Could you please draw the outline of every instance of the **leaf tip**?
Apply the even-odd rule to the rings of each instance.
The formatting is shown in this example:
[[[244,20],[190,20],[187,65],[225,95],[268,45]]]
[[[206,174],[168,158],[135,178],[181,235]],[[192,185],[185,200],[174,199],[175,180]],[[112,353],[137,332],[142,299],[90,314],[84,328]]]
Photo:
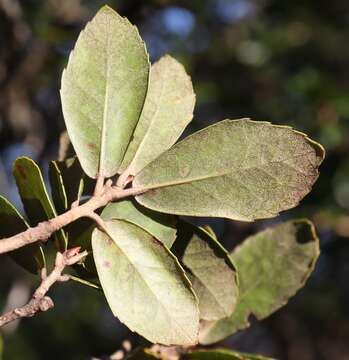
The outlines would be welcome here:
[[[107,13],[120,16],[112,7],[106,4],[102,6],[98,11],[96,15],[96,16],[100,14]]]

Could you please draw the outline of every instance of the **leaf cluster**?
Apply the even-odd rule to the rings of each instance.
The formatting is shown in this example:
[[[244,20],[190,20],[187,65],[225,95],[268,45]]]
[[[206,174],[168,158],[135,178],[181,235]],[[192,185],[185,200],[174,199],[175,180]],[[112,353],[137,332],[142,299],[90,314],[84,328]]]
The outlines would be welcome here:
[[[280,212],[296,206],[311,189],[318,176],[318,169],[324,157],[324,149],[304,134],[287,127],[249,119],[223,120],[176,143],[193,116],[195,97],[190,78],[181,64],[167,54],[151,66],[146,49],[135,27],[109,7],[103,7],[81,33],[62,76],[61,99],[67,132],[62,139],[59,160],[51,162],[49,169],[52,200],[47,191],[39,167],[29,158],[20,158],[15,161],[14,174],[28,219],[24,219],[5,198],[0,197],[0,237],[8,237],[48,219],[52,219],[94,196],[99,185],[109,179],[119,188],[137,188],[141,192],[133,198],[110,203],[98,212],[104,227],[99,227],[90,219],[79,219],[54,233],[53,240],[57,250],[63,251],[72,246],[80,246],[92,252],[81,265],[75,266],[73,279],[90,286],[101,287],[113,313],[132,330],[154,343],[185,346],[214,343],[248,326],[251,315],[263,319],[282,306],[302,287],[312,271],[319,253],[318,241],[313,225],[307,220],[288,221],[251,236],[230,254],[220,243],[210,227],[197,227],[186,221],[182,216],[222,217],[234,220],[250,221],[277,216]],[[33,273],[45,266],[44,246],[37,243],[15,251],[10,255],[21,265]],[[263,359],[258,357],[219,350],[209,352],[203,350],[190,352],[184,356],[189,359]],[[130,359],[157,357],[144,355],[131,355]]]

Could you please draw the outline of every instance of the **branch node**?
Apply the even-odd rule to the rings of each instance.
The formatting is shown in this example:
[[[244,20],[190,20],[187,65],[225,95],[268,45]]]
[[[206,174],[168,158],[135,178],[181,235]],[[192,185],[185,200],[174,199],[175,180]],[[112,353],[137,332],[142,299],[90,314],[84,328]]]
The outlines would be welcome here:
[[[61,276],[56,280],[60,282],[65,282],[70,280],[70,275],[66,274]]]
[[[40,275],[42,280],[45,280],[47,277],[47,271],[46,267],[45,267],[41,269]]]
[[[104,185],[104,176],[100,175],[98,175],[94,191],[94,196],[100,196],[102,194]]]
[[[73,203],[72,201],[71,208],[72,209],[77,208],[79,206],[80,200],[79,199],[75,200]]]
[[[108,232],[107,231],[106,225],[104,221],[99,215],[94,212],[90,212],[92,213],[87,214],[88,217],[95,221],[99,229],[104,232]]]
[[[32,227],[16,235],[6,238],[1,239],[0,244],[0,254],[6,253],[18,249],[22,247],[39,241],[43,243],[47,241],[54,232],[59,230],[80,218],[85,217],[92,217],[102,229],[104,229],[103,222],[92,214],[98,209],[105,206],[110,202],[122,199],[131,196],[136,196],[147,191],[147,189],[130,187],[132,188],[124,188],[133,177],[131,176],[126,179],[122,186],[124,187],[113,186],[111,181],[107,180],[104,186],[104,177],[99,177],[96,184],[95,193],[88,201],[73,208],[64,213],[44,222],[40,222],[36,227]]]
[[[52,299],[48,296],[44,296],[43,298],[39,300],[39,307],[40,311],[44,312],[49,310],[50,309],[54,307],[54,303]]]

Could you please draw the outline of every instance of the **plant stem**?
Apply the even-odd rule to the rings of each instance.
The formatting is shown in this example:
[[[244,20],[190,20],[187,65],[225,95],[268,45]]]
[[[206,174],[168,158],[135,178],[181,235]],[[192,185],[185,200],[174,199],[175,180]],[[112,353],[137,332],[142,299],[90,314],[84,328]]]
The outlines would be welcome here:
[[[52,271],[47,277],[45,268],[42,272],[42,280],[40,285],[34,293],[30,301],[24,306],[11,310],[0,317],[0,327],[19,318],[28,317],[32,317],[37,313],[46,311],[52,308],[54,304],[51,298],[46,295],[48,291],[54,283],[61,281],[65,281],[69,280],[69,275],[61,275],[66,266],[72,265],[82,260],[88,254],[86,250],[80,253],[80,246],[66,251],[63,253],[57,252],[54,269]]]
[[[108,182],[103,187],[99,194],[92,196],[86,203],[72,208],[66,212],[52,219],[40,223],[35,227],[30,228],[21,233],[15,235],[11,237],[2,239],[0,241],[0,255],[9,252],[38,241],[44,242],[55,232],[76,220],[83,217],[95,218],[95,210],[105,206],[110,202],[130,196],[135,196],[145,192],[145,190],[134,188],[124,189],[115,186],[111,186]]]

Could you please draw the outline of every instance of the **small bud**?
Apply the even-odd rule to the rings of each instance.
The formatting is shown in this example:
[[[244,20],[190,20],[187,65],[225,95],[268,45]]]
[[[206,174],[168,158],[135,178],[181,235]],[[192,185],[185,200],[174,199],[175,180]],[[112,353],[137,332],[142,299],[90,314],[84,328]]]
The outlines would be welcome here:
[[[42,298],[39,303],[39,309],[43,312],[44,312],[54,307],[54,304],[51,298],[47,296],[46,296]]]

